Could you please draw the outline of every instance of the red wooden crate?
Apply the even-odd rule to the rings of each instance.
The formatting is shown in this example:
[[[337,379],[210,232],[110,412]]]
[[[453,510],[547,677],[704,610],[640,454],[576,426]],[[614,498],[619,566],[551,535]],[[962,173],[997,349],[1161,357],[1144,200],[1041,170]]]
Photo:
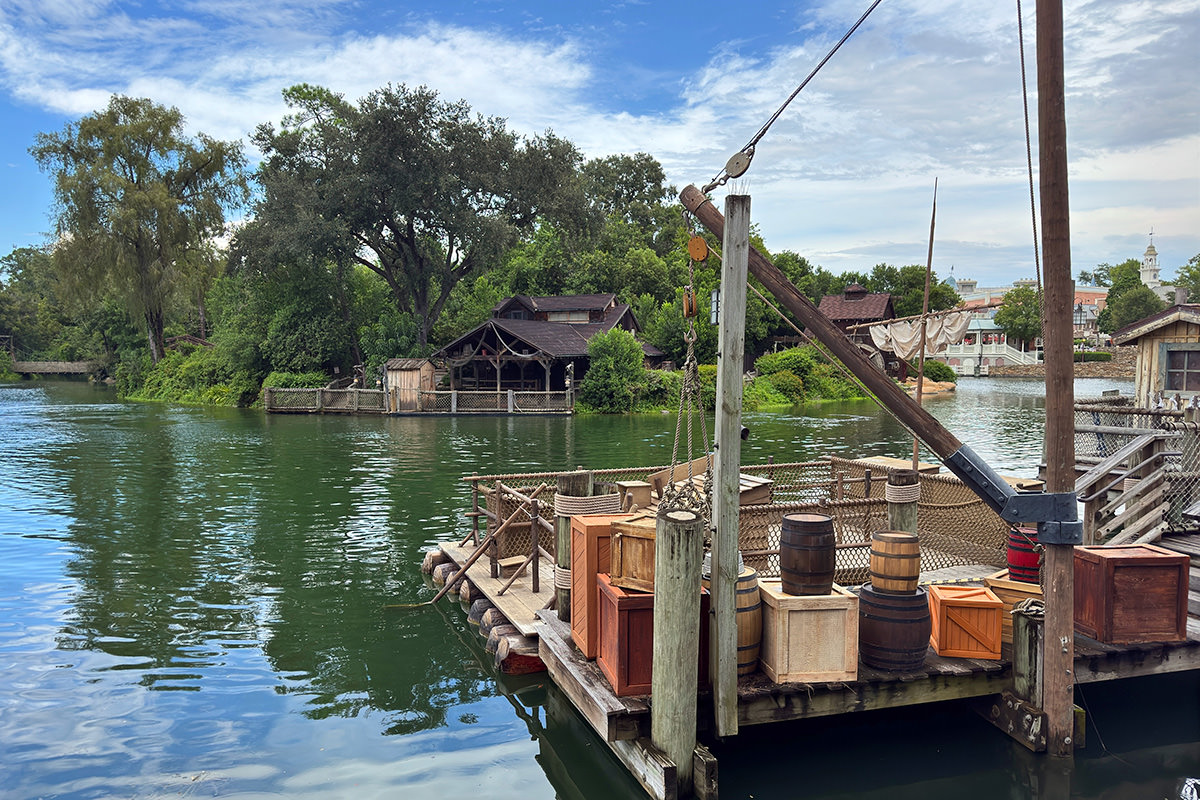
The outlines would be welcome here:
[[[630,514],[593,514],[571,516],[571,632],[574,643],[588,659],[594,659],[597,653],[599,637],[598,614],[599,601],[596,577],[598,573],[608,573],[610,566],[610,546],[611,526],[613,522],[628,519]]]
[[[1186,637],[1189,558],[1153,544],[1109,546],[1077,546],[1074,552],[1074,625],[1076,630],[1099,641],[1112,644],[1185,641]]]
[[[611,584],[608,574],[599,574],[597,578],[598,596],[599,651],[597,657],[597,664],[618,696],[645,695],[651,692],[653,641],[653,612],[654,594],[627,590]],[[709,599],[707,591],[702,589],[699,658],[699,681],[701,685],[707,684]]]

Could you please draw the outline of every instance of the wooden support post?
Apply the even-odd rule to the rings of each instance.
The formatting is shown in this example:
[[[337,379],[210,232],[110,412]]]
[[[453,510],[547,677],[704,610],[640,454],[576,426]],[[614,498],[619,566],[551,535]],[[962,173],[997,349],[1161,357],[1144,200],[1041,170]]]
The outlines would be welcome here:
[[[897,469],[889,471],[886,491],[888,530],[901,531],[917,534],[918,526],[919,474],[914,470],[908,469]]]
[[[558,618],[565,622],[570,622],[570,600],[571,540],[570,517],[558,513],[556,507],[556,575],[555,586],[556,606]],[[580,471],[557,475],[557,495],[574,497],[589,496],[592,490],[592,476],[590,472]]]
[[[479,502],[479,488],[478,481],[472,481],[472,525],[471,540],[477,547],[479,543],[479,519],[481,514]]]
[[[540,505],[538,499],[533,499],[531,503],[531,532],[532,544],[531,557],[532,561],[531,574],[531,582],[532,592],[536,594],[540,592],[540,579],[539,556],[540,545],[539,541],[540,535]]]
[[[458,398],[458,393],[457,389],[451,389],[451,414],[457,414]]]
[[[1066,137],[1062,0],[1036,0],[1040,188],[1045,289],[1043,304],[1045,310],[1046,432],[1046,487],[1049,492],[1073,492],[1075,476],[1072,309],[1074,302],[1070,255],[1068,172]],[[1073,755],[1074,630],[1073,625],[1073,547],[1068,544],[1046,544],[1043,576],[1046,613],[1043,666],[1044,691],[1041,706],[1047,715],[1049,754],[1064,758]]]
[[[675,510],[658,517],[656,524],[651,697],[651,740],[677,768],[678,795],[686,797],[691,787],[693,753],[697,743],[697,699],[700,626],[700,577],[705,523],[702,517],[693,511]]]
[[[498,544],[498,537],[493,537],[489,552],[490,572],[491,577],[498,579],[500,576],[499,560],[500,552]],[[501,481],[497,479],[495,487],[495,492],[497,515],[499,518],[503,499],[503,487]]]
[[[726,224],[723,243],[716,413],[716,452],[713,519],[715,532],[712,538],[710,590],[710,674],[712,681],[717,736],[732,736],[738,733],[736,595],[739,518],[740,438],[750,220],[750,196],[730,194],[726,199]]]

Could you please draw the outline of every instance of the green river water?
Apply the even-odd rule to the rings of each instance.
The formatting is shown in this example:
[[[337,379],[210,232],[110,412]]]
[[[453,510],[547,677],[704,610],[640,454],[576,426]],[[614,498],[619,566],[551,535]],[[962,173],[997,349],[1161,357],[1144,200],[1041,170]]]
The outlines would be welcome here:
[[[268,416],[256,411],[131,404],[83,383],[46,381],[0,385],[0,798],[555,798],[635,798],[640,791],[543,676],[516,680],[497,677],[456,601],[416,611],[386,608],[433,595],[418,569],[423,549],[467,532],[465,474],[668,463],[676,425],[671,416],[418,418]],[[763,726],[714,747],[720,759],[722,798],[870,798],[1185,798],[1187,777],[1200,777],[1200,683],[1189,676],[1088,687],[1083,697],[1097,725],[1072,770],[1032,757],[959,704],[822,722]],[[964,380],[955,396],[928,400],[930,410],[1001,472],[1032,477],[1040,457],[1044,400],[1038,382]],[[743,463],[803,460],[831,453],[905,455],[912,445],[897,424],[865,402],[749,416]],[[1080,380],[1079,397],[1130,384]]]

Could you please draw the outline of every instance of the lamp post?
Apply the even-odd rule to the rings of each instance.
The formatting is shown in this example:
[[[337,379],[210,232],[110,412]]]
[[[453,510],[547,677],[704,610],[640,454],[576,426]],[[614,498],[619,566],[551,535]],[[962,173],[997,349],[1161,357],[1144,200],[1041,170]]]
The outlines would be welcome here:
[[[1077,334],[1082,335],[1082,330],[1086,320],[1086,313],[1084,310],[1081,301],[1076,306],[1074,312],[1074,320]],[[1079,357],[1079,360],[1082,360],[1082,352]]]

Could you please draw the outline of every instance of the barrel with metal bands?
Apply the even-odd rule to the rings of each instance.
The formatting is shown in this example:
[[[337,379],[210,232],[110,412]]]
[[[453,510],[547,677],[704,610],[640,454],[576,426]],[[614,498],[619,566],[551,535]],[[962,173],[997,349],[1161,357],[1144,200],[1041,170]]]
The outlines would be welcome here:
[[[868,666],[887,671],[910,672],[921,669],[929,647],[932,630],[932,622],[926,590],[919,587],[914,594],[887,594],[876,591],[870,582],[861,587],[859,599],[859,651],[862,662]]]
[[[1012,528],[1008,537],[1007,558],[1010,580],[1038,584],[1040,577],[1040,555],[1037,549],[1037,530],[1032,528]]]
[[[780,574],[782,592],[792,595],[826,595],[832,591],[835,565],[836,541],[832,517],[825,515],[808,513],[786,514],[782,520],[780,547]]]
[[[918,537],[914,534],[901,531],[877,531],[873,533],[869,559],[870,583],[877,592],[896,594],[911,594],[917,590],[920,571],[920,554]]]

